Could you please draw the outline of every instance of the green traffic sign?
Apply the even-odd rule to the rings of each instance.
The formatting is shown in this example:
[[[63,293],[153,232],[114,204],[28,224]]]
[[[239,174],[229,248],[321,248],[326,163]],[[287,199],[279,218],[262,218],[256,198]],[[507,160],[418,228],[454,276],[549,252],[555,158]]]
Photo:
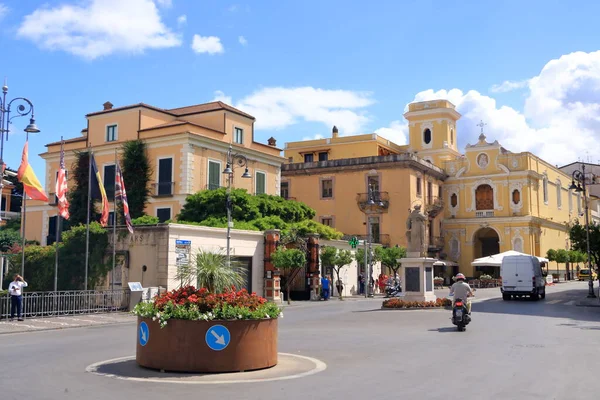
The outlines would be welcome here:
[[[354,249],[356,248],[359,242],[357,238],[356,237],[352,237],[349,241],[350,246]]]

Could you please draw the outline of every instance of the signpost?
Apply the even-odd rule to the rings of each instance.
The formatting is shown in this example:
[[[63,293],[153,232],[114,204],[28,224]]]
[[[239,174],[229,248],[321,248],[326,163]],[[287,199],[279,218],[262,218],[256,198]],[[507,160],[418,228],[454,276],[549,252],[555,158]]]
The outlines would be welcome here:
[[[176,254],[176,266],[178,267],[185,266],[189,264],[191,248],[191,240],[176,240],[175,250]]]
[[[149,330],[148,325],[144,322],[142,321],[139,328],[139,341],[141,346],[145,346],[147,343],[149,339]]]
[[[229,330],[225,327],[221,325],[214,325],[207,330],[205,337],[205,341],[209,348],[215,351],[220,351],[225,349],[229,345],[231,338]]]
[[[352,249],[356,249],[359,243],[357,237],[353,236],[348,242]]]

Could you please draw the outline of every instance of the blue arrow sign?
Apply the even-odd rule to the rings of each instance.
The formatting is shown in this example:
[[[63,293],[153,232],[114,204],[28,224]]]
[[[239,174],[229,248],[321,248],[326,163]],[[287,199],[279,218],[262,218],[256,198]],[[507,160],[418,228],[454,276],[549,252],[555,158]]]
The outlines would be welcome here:
[[[141,346],[145,346],[147,343],[149,339],[149,330],[148,326],[145,322],[141,322],[140,326],[139,327],[139,341]]]
[[[214,325],[208,329],[205,336],[205,340],[209,348],[215,351],[220,351],[226,348],[229,344],[231,339],[229,330],[225,327],[221,325]]]
[[[191,245],[191,241],[189,240],[176,240],[176,244],[179,245]]]

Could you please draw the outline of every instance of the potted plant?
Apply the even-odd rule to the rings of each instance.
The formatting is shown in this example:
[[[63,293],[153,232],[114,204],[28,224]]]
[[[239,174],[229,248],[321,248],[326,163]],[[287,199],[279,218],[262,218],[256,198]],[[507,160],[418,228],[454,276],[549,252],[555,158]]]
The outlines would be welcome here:
[[[132,312],[138,316],[136,362],[144,367],[168,371],[208,373],[246,371],[271,367],[277,364],[277,342],[278,318],[282,315],[279,307],[254,293],[236,289],[244,280],[234,268],[227,266],[226,259],[222,254],[199,251],[196,255],[194,264],[180,269],[177,277],[184,283],[180,288],[158,295],[151,302],[138,304]],[[199,289],[190,284],[195,279]]]

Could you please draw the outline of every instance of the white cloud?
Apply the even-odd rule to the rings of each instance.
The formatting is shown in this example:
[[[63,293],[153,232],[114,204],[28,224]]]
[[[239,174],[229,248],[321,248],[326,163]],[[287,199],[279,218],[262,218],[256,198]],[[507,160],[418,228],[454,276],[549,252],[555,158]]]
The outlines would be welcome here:
[[[156,3],[160,6],[166,8],[171,8],[172,6],[172,0],[156,0]]]
[[[406,120],[395,120],[387,127],[380,128],[374,131],[377,134],[399,145],[403,145],[408,144],[408,124]]]
[[[0,4],[0,20],[4,18],[8,13],[10,9],[5,4],[1,3]]]
[[[248,42],[246,38],[243,36],[239,36],[238,40],[241,45],[246,46]]]
[[[32,41],[42,48],[53,50],[62,50],[90,60],[115,53],[141,53],[147,49],[168,48],[182,45],[180,38],[164,25],[153,0],[90,0],[80,5],[61,5],[53,8],[41,7],[25,17],[18,30],[18,36]]]
[[[219,37],[213,36],[203,37],[195,33],[191,47],[197,53],[207,53],[212,55],[215,54],[223,53],[224,51],[223,45],[222,45]]]
[[[308,87],[285,88],[281,87],[272,87],[259,90],[233,104],[232,99],[220,91],[215,93],[217,98],[238,108],[256,117],[256,126],[260,129],[282,129],[301,122],[319,122],[325,124],[330,130],[335,124],[339,129],[341,135],[348,135],[360,132],[369,120],[364,108],[374,103],[370,93],[341,90],[330,90]]]
[[[528,86],[529,80],[523,80],[521,81],[505,81],[501,84],[496,84],[491,87],[490,90],[493,93],[503,93],[525,88]]]
[[[237,12],[239,9],[238,5],[235,4],[230,6],[229,5],[228,10],[230,12]]]
[[[230,96],[226,96],[223,91],[218,90],[216,91],[215,92],[215,96],[213,100],[211,101],[221,101],[227,104],[232,105],[232,97]]]
[[[476,124],[481,120],[487,123],[485,130],[488,141],[498,140],[506,149],[513,151],[529,151],[554,164],[562,165],[576,160],[580,157],[585,158],[587,153],[594,155],[600,154],[600,51],[590,53],[578,52],[565,55],[546,64],[538,76],[533,77],[529,82],[529,91],[523,112],[518,111],[510,107],[497,105],[496,100],[473,90],[464,93],[458,89],[434,91],[428,90],[418,93],[415,97],[415,101],[420,101],[444,98],[454,103],[462,116],[458,128],[459,141],[463,147],[466,143],[475,143],[480,132]]]
[[[177,18],[177,23],[179,27],[180,27],[184,26],[187,22],[187,17],[186,15],[182,15]]]

